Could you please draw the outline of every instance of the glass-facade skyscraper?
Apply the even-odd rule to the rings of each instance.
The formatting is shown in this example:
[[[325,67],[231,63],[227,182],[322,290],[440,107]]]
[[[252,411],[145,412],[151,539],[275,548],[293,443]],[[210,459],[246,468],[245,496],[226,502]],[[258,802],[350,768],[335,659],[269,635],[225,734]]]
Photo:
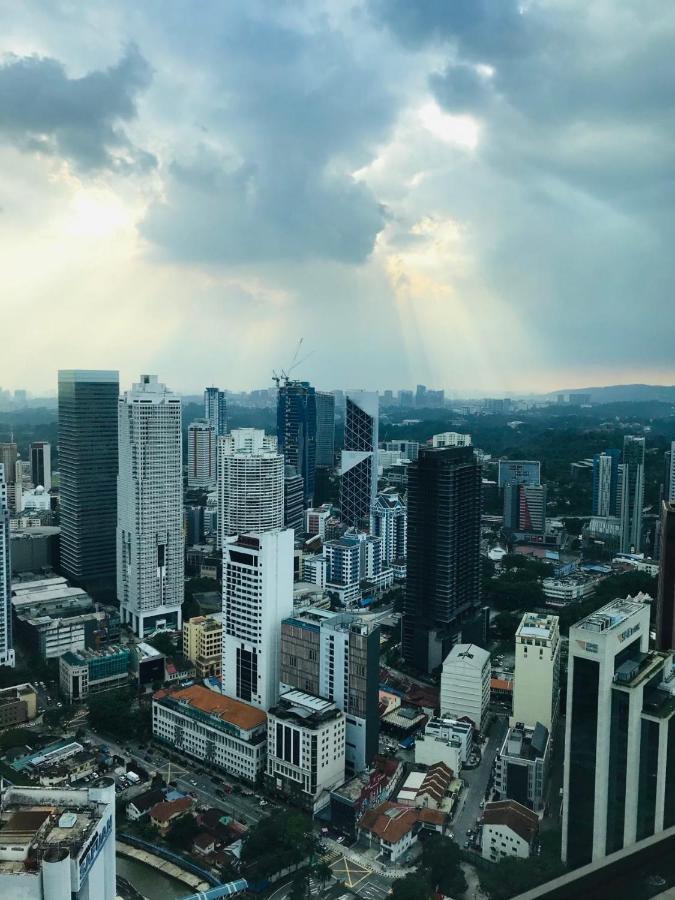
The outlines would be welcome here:
[[[345,414],[344,447],[341,455],[340,476],[340,507],[342,522],[350,526],[368,529],[370,525],[370,518],[377,492],[378,459],[379,398],[377,392],[353,391],[346,395]]]
[[[407,663],[429,673],[440,665],[457,640],[463,621],[473,618],[480,605],[480,556],[481,468],[471,447],[420,449],[418,459],[408,467],[407,581],[402,628],[403,655]]]
[[[317,406],[315,389],[307,382],[285,380],[278,388],[277,407],[277,427],[278,449],[283,454],[287,464],[293,466],[303,479],[305,505],[310,507],[313,502],[317,444]]]
[[[317,425],[316,448],[316,467],[332,467],[334,463],[335,415],[335,399],[332,394],[323,392],[316,392]]]
[[[15,666],[15,653],[13,648],[12,629],[11,582],[10,539],[8,492],[5,478],[4,463],[0,462],[0,666]]]
[[[621,499],[621,552],[640,552],[642,536],[642,519],[644,500],[644,482],[645,438],[641,436],[625,435],[624,440],[623,455],[621,467],[622,476]]]
[[[59,450],[61,536],[60,543],[61,570],[68,579],[94,593],[115,591],[116,570],[117,473],[118,469],[117,408],[119,392],[119,376],[117,371],[101,370],[59,370],[58,377]]]

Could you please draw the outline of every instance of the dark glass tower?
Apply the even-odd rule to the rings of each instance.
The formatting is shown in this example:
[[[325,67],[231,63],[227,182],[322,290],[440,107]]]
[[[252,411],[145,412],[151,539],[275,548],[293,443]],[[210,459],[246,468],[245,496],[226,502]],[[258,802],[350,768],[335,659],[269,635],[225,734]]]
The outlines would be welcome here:
[[[307,382],[287,380],[278,387],[277,410],[277,427],[278,449],[284,456],[286,464],[294,466],[298,474],[302,476],[304,488],[304,504],[309,507],[313,501],[316,460],[317,424],[317,409],[315,389]]]
[[[95,594],[114,592],[116,575],[117,476],[118,466],[117,409],[119,390],[119,376],[117,371],[60,370],[58,376],[60,503],[61,534],[60,551],[62,572],[66,577]]]
[[[660,547],[659,560],[660,564],[656,611],[656,648],[665,651],[675,649],[675,503],[663,501],[661,509]]]
[[[379,417],[379,400],[377,392],[353,391],[347,394],[345,408],[344,447],[341,454],[340,477],[340,506],[342,522],[349,526],[368,530],[370,526],[370,517],[377,492],[378,471],[377,464]]]
[[[457,639],[463,621],[473,618],[480,606],[480,553],[481,469],[471,447],[420,449],[418,460],[408,467],[407,586],[402,627],[403,655],[407,663],[429,673],[439,666]]]
[[[335,414],[335,397],[331,394],[317,391],[316,396],[317,426],[316,443],[316,467],[332,467],[334,462]]]

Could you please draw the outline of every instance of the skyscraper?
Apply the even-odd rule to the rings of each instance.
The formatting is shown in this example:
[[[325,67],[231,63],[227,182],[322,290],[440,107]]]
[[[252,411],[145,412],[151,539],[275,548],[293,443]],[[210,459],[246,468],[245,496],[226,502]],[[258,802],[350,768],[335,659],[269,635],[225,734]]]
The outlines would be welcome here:
[[[316,437],[316,467],[332,467],[334,462],[335,416],[335,399],[333,394],[316,391],[316,398],[317,430]]]
[[[219,442],[220,457],[218,487],[218,504],[219,514],[218,536],[219,546],[223,546],[227,537],[250,532],[261,532],[284,528],[284,458],[276,449],[276,441],[261,430],[248,428],[234,430]]]
[[[51,475],[51,445],[47,442],[40,441],[31,443],[30,448],[31,478],[34,488],[40,485],[44,487],[46,491],[50,491],[52,486]]]
[[[665,453],[665,461],[663,499],[671,502],[675,502],[675,440],[670,444],[670,450]]]
[[[574,867],[592,862],[675,824],[675,708],[672,684],[672,654],[649,650],[650,605],[646,596],[615,600],[570,627],[563,802],[562,860]]]
[[[669,502],[663,501],[661,507],[660,535],[659,573],[656,612],[656,646],[658,650],[675,650],[675,502]]]
[[[303,479],[305,506],[311,506],[313,501],[317,443],[317,406],[315,389],[307,382],[287,380],[279,385],[277,399],[277,429],[278,449],[283,454],[287,464],[294,466]]]
[[[546,502],[547,490],[546,485],[533,485],[512,483],[504,486],[504,512],[503,517],[504,527],[516,533],[527,534],[544,534],[546,526]]]
[[[620,473],[621,451],[617,449],[610,449],[594,455],[593,459],[592,502],[592,512],[594,516],[608,517],[620,515],[621,498],[620,493]]]
[[[216,427],[207,420],[197,420],[189,424],[188,431],[188,460],[187,483],[189,488],[211,489],[216,487]]]
[[[15,666],[15,654],[13,648],[12,625],[11,589],[10,533],[9,522],[9,511],[7,491],[7,486],[5,480],[4,464],[0,461],[0,666]]]
[[[541,484],[541,465],[540,461],[526,460],[510,460],[500,459],[498,463],[498,487],[503,488],[509,485],[518,484],[537,486]]]
[[[644,476],[645,438],[626,434],[624,441],[623,454],[621,468],[622,477],[621,498],[621,552],[639,552],[641,547],[642,527],[642,517],[644,501]]]
[[[369,528],[370,516],[377,492],[377,483],[378,471],[377,464],[379,417],[379,398],[377,392],[349,391],[346,396],[344,446],[341,456],[340,475],[340,507],[342,521],[349,526]]]
[[[139,382],[119,399],[119,451],[117,561],[117,585],[123,623],[128,623],[139,637],[160,628],[179,629],[181,624],[181,609],[184,593],[182,442],[181,399],[152,375],[142,375]]]
[[[204,418],[214,427],[217,438],[227,434],[227,406],[225,394],[216,387],[207,387],[204,392],[204,408],[205,406]]]
[[[481,470],[470,447],[458,448],[421,449],[417,460],[408,467],[407,585],[402,627],[403,655],[407,663],[429,672],[441,664],[455,642],[463,620],[473,617],[480,606],[480,550]]]
[[[223,549],[223,599],[222,690],[224,694],[267,710],[277,702],[279,696],[281,621],[293,613],[293,532],[289,529],[241,535],[226,542]]]
[[[284,479],[284,527],[293,530],[296,539],[301,539],[304,532],[304,486],[302,477],[298,474],[293,466],[286,465]]]
[[[17,445],[13,442],[0,443],[0,463],[4,466],[7,501],[10,512],[19,514],[22,510],[22,485],[21,478],[17,479],[18,460]]]
[[[379,536],[382,540],[382,562],[389,566],[394,560],[406,558],[407,510],[399,494],[391,489],[377,494],[371,515],[371,525],[370,530],[373,535]]]
[[[117,520],[118,422],[119,377],[117,371],[93,370],[61,370],[58,374],[60,505],[61,534],[60,547],[61,570],[66,577],[93,593],[114,591],[116,566],[116,543],[115,532]]]

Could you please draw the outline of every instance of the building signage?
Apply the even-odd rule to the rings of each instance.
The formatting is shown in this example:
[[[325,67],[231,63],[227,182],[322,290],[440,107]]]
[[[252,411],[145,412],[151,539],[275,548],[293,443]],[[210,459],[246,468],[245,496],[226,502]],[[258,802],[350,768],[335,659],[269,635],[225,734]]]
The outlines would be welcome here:
[[[628,628],[621,633],[617,637],[619,643],[623,643],[627,639],[640,630],[640,623],[638,623]]]
[[[113,821],[112,816],[109,816],[104,825],[100,830],[95,833],[87,845],[79,861],[79,885],[81,886],[84,879],[98,857],[112,831],[113,825]]]

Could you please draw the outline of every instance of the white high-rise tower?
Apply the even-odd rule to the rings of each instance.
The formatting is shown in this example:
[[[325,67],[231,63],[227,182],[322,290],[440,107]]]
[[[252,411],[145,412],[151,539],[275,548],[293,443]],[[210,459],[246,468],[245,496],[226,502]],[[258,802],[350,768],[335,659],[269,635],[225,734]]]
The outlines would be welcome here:
[[[117,554],[117,588],[123,622],[128,623],[139,637],[160,628],[180,629],[184,584],[181,400],[152,375],[141,375],[141,381],[119,399],[118,437],[119,445]]]
[[[5,479],[4,465],[0,462],[0,665],[13,667],[15,663],[15,654],[13,649],[11,607],[11,579],[10,546],[9,511],[8,505],[7,486]]]
[[[224,694],[267,710],[277,702],[279,694],[280,666],[281,621],[293,613],[293,560],[294,532],[290,529],[248,534],[226,540],[223,554],[222,689]]]

